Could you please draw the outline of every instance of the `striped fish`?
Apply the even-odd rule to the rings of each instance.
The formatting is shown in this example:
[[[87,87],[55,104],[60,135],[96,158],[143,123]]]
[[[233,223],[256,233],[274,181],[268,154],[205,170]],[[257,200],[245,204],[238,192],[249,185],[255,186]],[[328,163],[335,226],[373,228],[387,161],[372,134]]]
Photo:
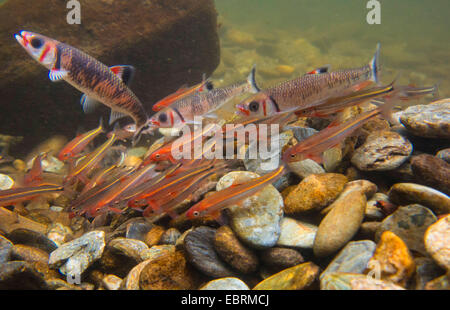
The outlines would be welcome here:
[[[263,117],[280,112],[287,112],[303,108],[307,108],[321,103],[330,98],[348,95],[352,92],[361,90],[373,82],[378,83],[378,75],[379,69],[378,65],[379,49],[380,45],[378,44],[375,54],[371,61],[366,65],[362,67],[353,69],[346,69],[330,72],[328,72],[328,67],[324,67],[325,69],[311,71],[311,74],[307,74],[292,80],[286,81],[267,89],[261,91],[240,103],[236,106],[238,114]]]
[[[82,97],[81,102],[83,109],[86,113],[90,112],[100,103],[101,103],[111,108],[110,125],[119,118],[126,116],[132,117],[138,129],[135,133],[135,137],[138,136],[146,124],[147,118],[147,114],[141,103],[132,91],[128,88],[127,84],[131,81],[134,70],[133,66],[121,66],[108,67],[89,55],[71,46],[58,41],[36,33],[26,31],[22,31],[14,36],[21,46],[37,61],[50,70],[49,77],[51,81],[57,81],[64,80],[80,91],[84,93]]]
[[[181,127],[185,124],[195,124],[194,118],[197,117],[216,118],[215,111],[235,97],[248,92],[254,92],[258,91],[254,78],[255,74],[255,67],[253,67],[246,81],[236,83],[227,87],[213,89],[208,92],[196,93],[190,96],[185,97],[173,103],[168,107],[160,111],[151,117],[149,122],[149,126],[166,128]]]

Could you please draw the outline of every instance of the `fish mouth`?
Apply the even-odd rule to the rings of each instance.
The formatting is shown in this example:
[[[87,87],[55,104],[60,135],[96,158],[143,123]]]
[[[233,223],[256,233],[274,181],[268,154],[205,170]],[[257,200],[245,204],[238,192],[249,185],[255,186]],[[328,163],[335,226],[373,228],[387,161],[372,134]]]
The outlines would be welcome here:
[[[23,31],[20,32],[15,34],[14,35],[15,39],[23,46],[25,47],[27,46],[29,42],[27,38],[27,32]]]
[[[250,116],[250,112],[242,106],[241,105],[237,105],[236,108],[239,110],[235,112],[239,115]]]

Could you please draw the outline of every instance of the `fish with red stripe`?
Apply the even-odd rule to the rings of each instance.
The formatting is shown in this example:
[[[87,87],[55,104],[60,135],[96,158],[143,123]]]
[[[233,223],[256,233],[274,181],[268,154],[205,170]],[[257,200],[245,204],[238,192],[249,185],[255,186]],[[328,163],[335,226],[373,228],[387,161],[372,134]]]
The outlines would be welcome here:
[[[49,75],[50,80],[54,82],[64,80],[75,88],[84,93],[81,100],[83,110],[87,113],[91,112],[98,104],[103,104],[111,108],[110,124],[121,117],[128,116],[132,118],[136,125],[137,129],[134,134],[135,139],[139,136],[147,121],[147,114],[141,102],[127,85],[129,84],[133,76],[134,71],[133,67],[124,65],[108,67],[99,61],[78,49],[66,44],[37,33],[22,31],[14,36],[21,46],[29,53],[31,57],[50,70]]]

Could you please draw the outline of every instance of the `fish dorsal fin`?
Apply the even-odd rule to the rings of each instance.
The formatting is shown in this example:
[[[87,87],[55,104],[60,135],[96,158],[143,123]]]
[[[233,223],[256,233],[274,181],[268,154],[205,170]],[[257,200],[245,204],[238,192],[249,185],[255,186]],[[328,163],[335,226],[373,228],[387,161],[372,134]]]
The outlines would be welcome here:
[[[83,94],[81,98],[80,103],[82,106],[84,113],[87,114],[94,112],[101,104],[102,103],[98,101],[90,97],[89,97],[85,94]]]
[[[329,65],[326,65],[322,67],[317,68],[307,73],[308,74],[317,74],[328,73],[331,69],[331,65],[327,64]]]
[[[117,66],[112,66],[111,65],[110,70],[120,78],[121,78],[123,82],[127,85],[130,85],[134,76],[135,70],[134,66],[128,65],[115,65]]]
[[[61,81],[62,80],[67,76],[68,72],[69,71],[55,69],[51,69],[49,73],[49,79],[53,82]]]
[[[256,63],[252,68],[250,73],[247,78],[247,82],[250,86],[250,92],[253,93],[258,93],[260,90],[259,86],[257,85],[255,77],[256,73]]]
[[[118,111],[112,110],[111,111],[109,122],[109,126],[110,125],[115,122],[115,121],[119,119],[127,116],[127,115]]]

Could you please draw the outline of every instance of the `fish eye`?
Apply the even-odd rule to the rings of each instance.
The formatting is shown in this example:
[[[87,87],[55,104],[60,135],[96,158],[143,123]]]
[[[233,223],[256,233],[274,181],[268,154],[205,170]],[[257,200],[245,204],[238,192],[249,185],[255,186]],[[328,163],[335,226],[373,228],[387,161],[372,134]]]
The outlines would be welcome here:
[[[296,156],[296,154],[291,154],[291,156],[290,154],[291,158],[295,158]]]
[[[167,121],[167,117],[166,113],[163,113],[159,115],[158,119],[161,123],[165,123]]]
[[[30,42],[30,44],[31,44],[33,48],[37,49],[41,47],[42,47],[43,43],[43,40],[38,38],[32,38]]]
[[[155,154],[155,157],[159,159],[160,158],[160,154]]]
[[[209,81],[206,85],[207,90],[209,91],[213,89],[214,87],[212,83],[210,82]]]
[[[249,110],[252,112],[257,112],[259,108],[259,103],[255,101],[251,101],[253,102],[250,102],[249,106]]]
[[[194,211],[193,214],[196,218],[197,217],[200,215],[199,211]]]

